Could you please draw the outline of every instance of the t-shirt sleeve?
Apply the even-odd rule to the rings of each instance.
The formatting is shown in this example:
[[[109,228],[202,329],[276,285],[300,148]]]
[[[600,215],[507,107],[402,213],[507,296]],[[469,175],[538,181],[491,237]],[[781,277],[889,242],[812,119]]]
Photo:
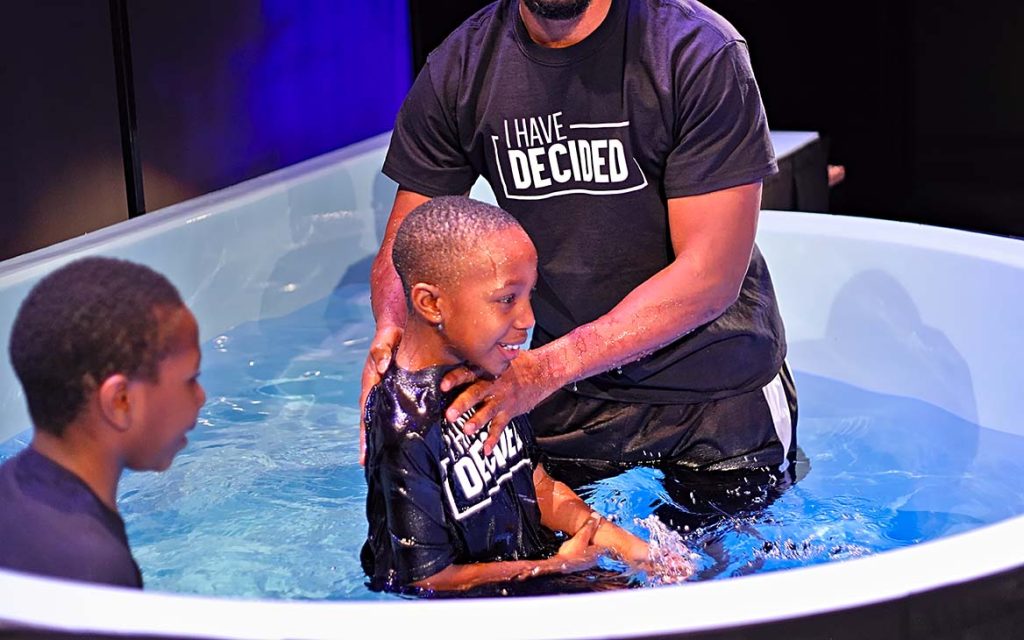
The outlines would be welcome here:
[[[691,77],[680,77],[677,71],[677,102],[676,143],[667,160],[664,183],[667,198],[702,194],[757,181],[777,171],[773,148],[760,94],[751,67],[746,45],[741,41],[732,41],[718,51]]]
[[[382,172],[405,188],[427,196],[456,195],[468,192],[478,175],[468,162],[459,142],[453,106],[438,87],[434,74],[436,67],[428,61],[417,77],[399,112]]]
[[[388,534],[396,572],[395,581],[407,585],[435,574],[454,562],[457,553],[447,526],[443,502],[438,450],[431,446],[429,435],[425,437],[416,434],[401,438],[401,443],[385,452],[382,466],[381,485],[385,500]]]

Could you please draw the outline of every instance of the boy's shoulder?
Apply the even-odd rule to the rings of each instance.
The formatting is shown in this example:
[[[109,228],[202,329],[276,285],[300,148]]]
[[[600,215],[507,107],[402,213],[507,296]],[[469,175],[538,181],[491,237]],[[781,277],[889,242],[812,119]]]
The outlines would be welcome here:
[[[98,522],[116,538],[122,539],[125,543],[123,521],[117,513],[106,506],[81,478],[48,457],[29,447],[4,463],[0,469],[0,492],[7,507],[18,505],[22,511],[38,511],[40,516],[57,519],[62,517],[88,518]]]
[[[444,412],[453,396],[453,392],[441,392],[440,381],[455,366],[449,365],[439,365],[416,371],[408,371],[393,365],[384,375],[379,383],[370,390],[364,410],[364,416],[368,429],[380,433],[386,443],[392,442],[391,436],[402,436],[406,438],[411,434],[425,436],[433,430],[439,430],[444,420]]]
[[[142,586],[138,570],[130,551],[121,517],[103,505],[87,486],[71,472],[32,449],[26,449],[0,466],[0,502],[5,506],[0,512],[0,536],[6,541],[0,551],[0,566],[44,575],[133,587]]]

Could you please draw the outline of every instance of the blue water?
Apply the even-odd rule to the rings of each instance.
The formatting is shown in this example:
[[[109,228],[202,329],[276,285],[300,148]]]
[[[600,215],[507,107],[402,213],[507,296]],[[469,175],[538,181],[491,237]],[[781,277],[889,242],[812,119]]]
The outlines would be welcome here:
[[[357,455],[359,375],[372,329],[366,286],[344,285],[325,299],[287,316],[245,324],[204,341],[202,377],[209,398],[188,446],[166,473],[125,474],[119,500],[133,549],[149,589],[209,595],[298,599],[373,599],[390,597],[367,590],[357,557],[365,535],[364,482]],[[798,481],[788,488],[737,475],[716,492],[644,468],[584,488],[592,504],[643,534],[633,520],[653,514],[679,533],[696,558],[697,578],[707,580],[854,558],[968,530],[1024,513],[1024,438],[984,429],[928,404],[862,390],[795,371],[800,400],[799,443],[806,459],[797,466]],[[0,460],[11,456],[29,441],[28,431],[0,445]],[[719,512],[719,517],[693,517],[697,513]]]

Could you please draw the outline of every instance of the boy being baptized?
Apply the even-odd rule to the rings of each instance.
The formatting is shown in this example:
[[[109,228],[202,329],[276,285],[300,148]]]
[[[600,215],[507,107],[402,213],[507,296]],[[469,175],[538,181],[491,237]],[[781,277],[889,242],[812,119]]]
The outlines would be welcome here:
[[[434,198],[413,210],[399,226],[391,253],[409,305],[406,329],[392,364],[366,401],[367,448],[366,459],[368,538],[362,550],[362,563],[374,589],[401,589],[409,586],[441,591],[460,590],[484,584],[554,573],[570,573],[594,567],[600,555],[608,552],[637,567],[648,559],[647,543],[594,513],[569,487],[552,479],[541,466],[530,425],[524,415],[512,420],[489,456],[482,452],[488,429],[466,437],[460,427],[471,411],[452,424],[444,420],[445,409],[460,389],[442,392],[439,385],[446,371],[465,363],[488,375],[499,376],[516,356],[535,320],[529,298],[536,281],[537,255],[532,243],[515,219],[501,209],[460,196]],[[569,536],[552,556],[553,530]]]

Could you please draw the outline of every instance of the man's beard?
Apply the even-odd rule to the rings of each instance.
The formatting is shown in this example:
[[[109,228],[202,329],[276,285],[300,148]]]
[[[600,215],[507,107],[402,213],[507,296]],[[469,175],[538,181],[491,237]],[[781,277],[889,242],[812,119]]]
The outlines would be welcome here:
[[[535,17],[551,20],[560,21],[571,20],[579,17],[588,7],[592,0],[523,0],[526,6]]]

